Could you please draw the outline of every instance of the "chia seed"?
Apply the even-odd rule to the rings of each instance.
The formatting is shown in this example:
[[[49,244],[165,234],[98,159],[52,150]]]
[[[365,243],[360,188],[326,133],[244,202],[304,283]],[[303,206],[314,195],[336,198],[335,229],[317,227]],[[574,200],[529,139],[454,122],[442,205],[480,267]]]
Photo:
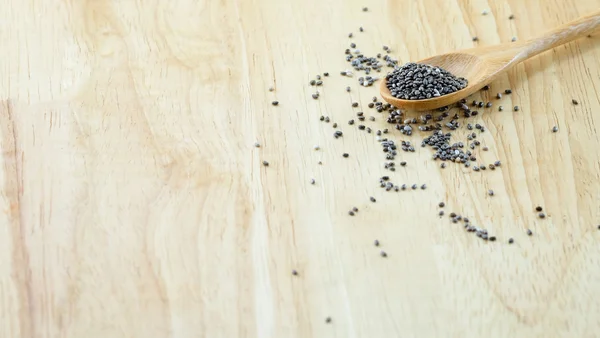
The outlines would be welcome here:
[[[468,81],[462,77],[458,78],[444,69],[423,64],[411,63],[407,63],[386,76],[387,81],[386,85],[393,97],[408,100],[417,100],[428,99],[445,95],[461,90],[467,86]]]

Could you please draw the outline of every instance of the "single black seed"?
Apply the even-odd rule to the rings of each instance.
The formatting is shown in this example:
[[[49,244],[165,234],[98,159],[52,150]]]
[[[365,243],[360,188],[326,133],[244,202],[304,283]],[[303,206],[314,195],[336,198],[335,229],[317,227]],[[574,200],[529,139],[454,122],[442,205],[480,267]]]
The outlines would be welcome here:
[[[353,207],[352,210],[352,211],[357,212],[359,211],[357,207]]]
[[[328,123],[330,122],[330,118],[329,117],[325,117],[325,122]]]
[[[509,238],[508,242],[509,244],[513,244],[514,243],[514,239],[513,238]]]
[[[505,92],[505,94],[511,94],[512,92],[512,90],[511,89],[507,89],[503,92]]]
[[[374,243],[375,246],[379,246],[380,244],[381,243],[377,240],[375,240]]]
[[[519,106],[514,106],[514,111],[519,111]]]
[[[406,164],[406,161],[401,161],[400,164],[402,166],[406,166],[407,162]]]
[[[452,212],[451,212],[449,216],[452,218],[453,218],[457,216],[456,213]]]
[[[414,190],[416,190],[418,188],[417,184],[414,184],[410,187]]]
[[[558,126],[554,126],[552,129],[552,132],[556,133],[556,131],[557,133],[559,129]]]
[[[350,210],[348,213],[350,216],[354,216],[356,214],[354,212]]]
[[[439,211],[439,216],[443,216],[444,215],[444,211],[442,210]]]
[[[441,202],[437,205],[441,208],[445,207],[445,203],[443,202]]]
[[[440,166],[442,169],[446,168],[446,163],[441,163]]]
[[[376,199],[374,197],[370,197],[370,201],[374,203],[376,202]]]
[[[600,230],[600,225],[597,226],[598,230]]]
[[[363,12],[367,12],[368,11],[368,7],[363,7],[362,10]]]
[[[352,48],[356,48],[356,44],[355,43],[351,43],[350,46]]]
[[[363,27],[359,27],[359,31],[362,32],[364,31]]]
[[[479,40],[477,36],[473,36],[475,37],[472,37],[472,41],[475,42]]]
[[[489,85],[485,85],[482,89],[483,90],[489,90],[490,86],[489,88]]]
[[[260,143],[257,142],[253,145],[257,148],[259,148],[261,146]]]
[[[421,189],[424,190],[427,188],[426,184],[422,184],[424,185],[421,185]]]
[[[314,185],[316,181],[315,180],[314,178],[310,180],[310,182],[313,186]]]
[[[316,83],[316,81],[314,80],[312,80],[308,83],[312,86],[314,86]]]
[[[351,91],[351,87],[347,86],[349,87],[346,87],[346,91],[349,92]]]
[[[325,119],[325,117],[324,116],[320,116],[320,121],[324,121]]]
[[[276,106],[280,103],[277,101],[273,101],[272,104],[274,106]]]
[[[545,213],[541,212],[538,214],[538,217],[542,219],[546,217]]]
[[[269,162],[265,161],[262,162],[264,166],[269,166]]]
[[[541,206],[537,206],[535,209],[537,212],[541,212],[543,209]]]
[[[335,128],[338,126],[337,123],[333,123],[332,127]],[[340,135],[341,137],[341,134]]]
[[[508,18],[509,20],[513,20],[515,17],[512,13]]]
[[[576,99],[572,99],[572,103],[575,105],[578,105],[579,103]]]
[[[526,232],[528,236],[532,236],[533,232],[529,229],[527,229],[527,232]]]
[[[492,190],[488,190],[488,194],[489,196],[493,196],[494,195],[494,191]]]
[[[489,236],[489,241],[496,241],[496,237],[495,236],[491,236],[490,238]]]
[[[497,99],[501,99],[502,98],[502,94],[501,93],[497,93],[496,97]]]
[[[489,101],[486,105],[487,109],[488,108],[492,107],[492,103],[490,102]]]
[[[498,160],[494,162],[494,164],[496,167],[500,167],[501,165],[501,161]]]
[[[348,123],[350,125],[352,125],[356,122],[353,120],[349,120]]]
[[[292,270],[292,275],[297,276],[298,274],[299,273],[295,270]]]
[[[485,105],[484,104],[481,100],[478,104],[478,107],[481,108]]]
[[[503,111],[503,106],[499,106],[498,109],[498,111]]]
[[[349,157],[349,154],[347,153],[343,153],[343,157],[345,158]]]
[[[326,323],[331,323],[332,321],[331,317],[327,317],[325,320]]]
[[[319,94],[314,93],[313,95],[312,93],[312,98],[314,99],[318,99],[319,98]]]
[[[387,258],[385,257],[387,257],[387,253],[385,251],[381,251],[380,253],[381,257]]]
[[[358,107],[359,106],[358,102],[353,102],[352,105],[352,107]]]
[[[349,33],[348,36],[350,38],[354,37],[353,36],[353,33]]]
[[[323,74],[326,78],[327,76],[328,78],[329,74],[328,72],[324,72]]]

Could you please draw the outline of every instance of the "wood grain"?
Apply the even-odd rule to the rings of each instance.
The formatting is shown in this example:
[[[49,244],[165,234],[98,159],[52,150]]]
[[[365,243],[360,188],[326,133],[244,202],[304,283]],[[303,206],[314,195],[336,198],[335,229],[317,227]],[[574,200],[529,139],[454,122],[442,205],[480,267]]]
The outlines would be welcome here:
[[[530,337],[595,337],[600,331],[600,146],[600,39],[595,36],[561,46],[513,68],[474,99],[491,100],[497,91],[512,88],[496,105],[521,106],[520,112],[487,110],[471,120],[488,128],[478,139],[491,150],[479,155],[485,164],[498,159],[504,163],[499,170],[476,173],[454,164],[442,171],[427,148],[397,155],[409,164],[390,175],[396,183],[427,183],[427,190],[393,193],[378,188],[384,156],[374,136],[347,124],[358,110],[377,119],[364,122],[374,130],[386,128],[385,117],[365,107],[378,88],[360,88],[355,80],[338,76],[348,65],[342,57],[352,31],[359,48],[371,56],[387,44],[401,63],[472,46],[472,35],[484,45],[531,37],[600,7],[600,1],[551,0],[453,1],[437,0],[376,2],[242,0],[222,1],[67,1],[5,1],[0,8],[4,49],[0,57],[0,146],[2,154],[0,192],[0,337]],[[486,243],[436,213],[439,201],[497,235],[498,243]],[[327,70],[320,100],[312,100],[308,80]],[[334,140],[332,126],[319,121],[321,114],[338,123],[345,136]],[[394,131],[388,137],[420,144],[422,134],[405,137]],[[549,217],[540,221],[532,209],[542,204]],[[354,205],[360,209],[355,218],[346,214]]]

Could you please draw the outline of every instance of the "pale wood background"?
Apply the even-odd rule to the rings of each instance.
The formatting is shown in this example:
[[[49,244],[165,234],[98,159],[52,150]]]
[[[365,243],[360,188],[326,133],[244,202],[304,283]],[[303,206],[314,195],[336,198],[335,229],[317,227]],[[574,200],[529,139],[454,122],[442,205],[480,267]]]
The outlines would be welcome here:
[[[201,0],[137,1],[13,0],[0,5],[2,51],[0,55],[1,133],[0,308],[0,337],[345,337],[597,337],[600,333],[600,146],[600,37],[585,38],[552,51],[519,66],[493,84],[483,98],[510,87],[514,93],[500,100],[505,107],[521,106],[520,112],[488,110],[471,120],[489,129],[478,138],[491,149],[480,156],[484,162],[503,160],[502,170],[478,174],[454,164],[441,171],[426,148],[396,157],[409,165],[392,175],[394,182],[428,184],[428,190],[389,194],[377,187],[384,156],[374,137],[346,123],[360,108],[378,120],[365,123],[375,129],[387,127],[383,116],[365,107],[378,88],[363,88],[338,73],[347,67],[343,54],[352,31],[361,50],[372,56],[387,43],[402,62],[473,45],[471,36],[478,36],[482,45],[527,38],[599,7],[599,0],[521,0],[477,1],[419,0],[361,1]],[[447,201],[446,212],[457,211],[499,236],[497,243],[486,243],[437,214],[437,203]],[[318,101],[312,100],[308,80],[325,71],[330,72]],[[334,141],[333,128],[317,119],[326,114],[339,123],[345,137]],[[543,204],[550,217],[540,222],[532,208]],[[361,209],[355,218],[346,214],[353,205]],[[417,146],[424,135],[416,133],[411,139]],[[398,141],[409,138],[394,132],[390,137]],[[386,260],[378,255],[381,248],[390,255]],[[493,199],[486,195],[487,188],[496,190]],[[349,107],[353,100],[361,102],[361,108]]]

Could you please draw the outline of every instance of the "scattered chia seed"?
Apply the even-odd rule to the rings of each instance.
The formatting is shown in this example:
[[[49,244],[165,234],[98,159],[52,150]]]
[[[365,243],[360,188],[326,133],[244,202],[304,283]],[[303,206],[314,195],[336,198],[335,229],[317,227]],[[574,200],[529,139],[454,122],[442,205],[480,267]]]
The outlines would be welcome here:
[[[385,251],[381,251],[380,253],[381,257],[386,258],[387,257],[387,253]]]
[[[377,240],[376,241],[375,239],[374,244],[377,248],[380,244],[381,243]]]
[[[576,99],[572,99],[572,103],[575,105],[578,105],[579,103]]]
[[[332,321],[331,317],[327,317],[325,320],[326,324],[327,322],[328,324],[332,322]]]
[[[316,181],[315,180],[313,177],[310,181],[311,184],[314,185]]]
[[[497,99],[501,99],[502,98],[502,94],[501,93],[497,93],[496,97]]]
[[[541,212],[543,209],[541,206],[537,206],[535,209],[537,212]]]
[[[541,212],[538,214],[539,219],[540,218],[543,219],[546,217],[545,213]]]
[[[257,142],[253,145],[257,148],[260,148],[261,147],[260,143]]]
[[[272,101],[272,105],[275,106],[276,106],[280,103],[277,101]]]
[[[482,16],[483,14],[484,16],[488,14],[489,13],[488,10],[483,10],[482,12]]]
[[[496,241],[496,237],[494,236],[490,236],[489,239],[489,241]]]
[[[346,158],[350,157],[349,156],[349,154],[347,153],[343,153],[343,157]]]
[[[496,167],[500,167],[501,165],[501,161],[498,160],[494,162],[494,164]]]
[[[365,31],[364,30],[362,26],[360,27],[359,28],[360,33],[361,32]]]
[[[359,211],[357,207],[353,207],[352,210],[352,211],[357,212]]]
[[[359,105],[359,103],[357,102],[353,102],[352,105],[352,107],[358,107]]]
[[[363,12],[367,12],[368,11],[368,7],[363,7],[362,10]]]
[[[265,161],[262,162],[264,166],[269,166],[269,162]]]
[[[514,37],[511,39],[511,42],[515,42],[517,39],[518,38]]]
[[[527,232],[526,232],[528,236],[532,236],[533,234],[533,232],[529,229],[527,229]]]
[[[485,146],[483,147],[482,148],[483,151],[487,151],[490,149],[486,146]]]
[[[507,89],[503,92],[505,92],[505,94],[511,94],[512,92],[512,90],[511,89]]]
[[[410,187],[414,190],[416,190],[418,188],[417,184],[414,184]]]
[[[444,215],[444,211],[442,210],[440,210],[438,214],[439,216],[443,216]]]
[[[515,17],[512,13],[508,18],[509,20],[513,20]]]
[[[498,109],[498,111],[503,111],[503,106],[499,106]]]
[[[422,184],[424,185],[421,185],[421,189],[424,190],[427,188],[426,184]]]
[[[299,273],[295,270],[292,270],[292,275],[297,276],[298,274]]]
[[[273,88],[272,86],[267,89],[271,92],[275,91],[274,90],[274,86]]]
[[[519,106],[514,106],[514,111],[516,111],[514,112],[519,111]]]
[[[513,244],[514,243],[514,239],[513,238],[509,238],[508,242],[509,244]]]
[[[492,107],[492,103],[491,102],[487,102],[486,107],[488,108]]]
[[[370,201],[374,203],[376,202],[376,199],[374,197],[370,197]]]
[[[348,213],[350,216],[354,216],[356,214],[354,212],[350,210]]]
[[[317,99],[319,98],[319,94],[318,93],[314,93],[313,95],[312,93],[312,98],[316,100]]]
[[[552,133],[553,131],[554,133],[558,132],[559,128],[558,130],[558,126],[554,126],[552,129]]]
[[[477,36],[473,36],[475,37],[472,37],[472,41],[475,42],[479,40]]]
[[[466,87],[468,83],[466,79],[457,77],[445,70],[438,67],[434,67],[429,65],[413,63],[407,63],[386,76],[387,81],[386,85],[393,97],[408,100],[418,100],[431,98],[449,94],[460,90]]]
[[[488,195],[490,196],[494,196],[494,191],[492,190],[488,190]]]
[[[441,208],[445,207],[445,203],[443,202],[441,202],[437,205]]]

